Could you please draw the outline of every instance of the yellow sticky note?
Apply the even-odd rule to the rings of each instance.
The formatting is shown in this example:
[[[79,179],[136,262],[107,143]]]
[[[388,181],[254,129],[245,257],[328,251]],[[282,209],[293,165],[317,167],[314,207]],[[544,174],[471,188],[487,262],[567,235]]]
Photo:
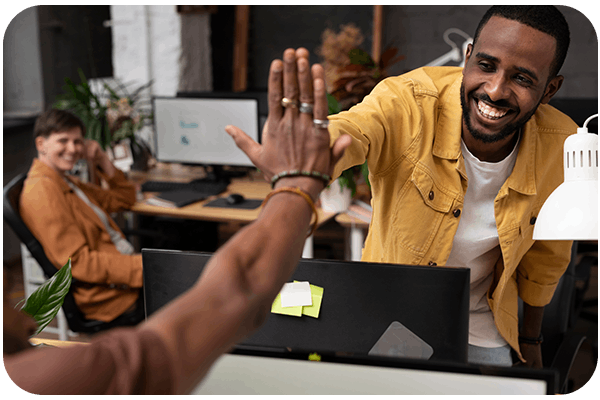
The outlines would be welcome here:
[[[272,305],[271,312],[274,313],[294,316],[301,317],[302,313],[302,306],[286,307],[282,307],[281,302],[281,296],[279,292]],[[311,291],[312,294],[312,288]],[[314,305],[314,299],[313,302]]]
[[[319,316],[320,309],[323,296],[324,289],[320,287],[310,284],[312,300],[312,306],[302,306],[302,314],[315,318],[318,318]]]
[[[271,312],[274,313],[295,316],[299,317],[302,315],[306,315],[314,318],[318,318],[322,301],[324,290],[323,288],[310,284],[312,302],[312,306],[304,306],[282,307],[281,302],[281,295],[279,292],[272,305]]]

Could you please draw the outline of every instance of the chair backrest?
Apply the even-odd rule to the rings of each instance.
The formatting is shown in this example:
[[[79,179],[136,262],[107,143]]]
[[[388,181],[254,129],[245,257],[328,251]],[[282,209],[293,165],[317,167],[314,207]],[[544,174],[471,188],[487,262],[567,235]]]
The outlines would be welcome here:
[[[27,174],[22,173],[10,181],[3,189],[3,213],[5,222],[11,227],[18,237],[25,245],[31,254],[36,260],[48,278],[54,275],[58,270],[47,257],[40,242],[33,235],[20,216],[19,204],[19,200]],[[82,332],[97,331],[91,326],[98,326],[104,323],[99,321],[87,320],[76,304],[72,293],[74,284],[77,280],[73,279],[71,289],[67,294],[64,300],[63,307],[69,327],[73,332]]]
[[[40,243],[33,235],[21,218],[19,210],[19,198],[23,188],[23,184],[27,176],[27,173],[22,173],[9,182],[3,191],[3,211],[4,219],[17,235],[20,240],[24,243],[32,255],[37,261],[47,277],[51,277],[57,272],[56,268],[47,257]]]

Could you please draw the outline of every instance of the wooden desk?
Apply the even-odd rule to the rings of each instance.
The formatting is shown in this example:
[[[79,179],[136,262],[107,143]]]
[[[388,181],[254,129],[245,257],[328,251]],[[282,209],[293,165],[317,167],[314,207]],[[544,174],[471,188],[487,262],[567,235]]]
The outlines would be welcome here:
[[[82,342],[63,340],[58,340],[32,337],[28,341],[33,345],[38,345],[42,344],[55,347],[70,347],[80,345],[86,345],[90,344],[86,342]]]
[[[270,185],[259,175],[254,175],[248,178],[233,179],[227,190],[219,195],[208,198],[202,201],[179,208],[169,208],[146,204],[145,199],[155,194],[146,192],[142,194],[144,199],[138,200],[130,211],[136,214],[160,216],[218,222],[250,223],[256,219],[261,211],[261,207],[251,210],[242,209],[205,207],[206,204],[218,197],[226,197],[232,193],[238,193],[249,199],[264,199],[271,190]],[[203,177],[204,173],[202,167],[195,167],[158,163],[156,167],[147,172],[132,171],[129,175],[133,182],[140,184],[147,180],[168,180],[186,182],[190,180]],[[335,216],[335,212],[326,212],[318,207],[319,227]],[[303,255],[306,258],[313,258],[313,236],[306,239]]]

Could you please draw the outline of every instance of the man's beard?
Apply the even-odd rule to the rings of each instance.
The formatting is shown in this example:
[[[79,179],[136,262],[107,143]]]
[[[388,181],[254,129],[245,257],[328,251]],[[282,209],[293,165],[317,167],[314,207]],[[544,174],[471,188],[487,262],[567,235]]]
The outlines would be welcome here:
[[[466,102],[468,102],[465,95],[464,83],[461,83],[460,96],[462,111],[462,116],[466,126],[472,137],[484,143],[494,143],[509,137],[515,132],[519,131],[532,117],[541,103],[541,98],[536,106],[528,113],[521,118],[507,125],[499,132],[495,134],[485,134],[480,131],[475,129],[472,125],[468,107]],[[491,104],[496,104],[485,94],[480,97]]]

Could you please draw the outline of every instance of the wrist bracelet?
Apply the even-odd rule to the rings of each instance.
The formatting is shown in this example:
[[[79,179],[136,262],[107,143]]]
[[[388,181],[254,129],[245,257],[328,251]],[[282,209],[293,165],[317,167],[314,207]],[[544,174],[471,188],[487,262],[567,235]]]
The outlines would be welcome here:
[[[305,176],[315,178],[322,180],[325,184],[325,186],[329,185],[331,178],[329,175],[315,171],[297,170],[293,170],[289,171],[284,171],[273,176],[271,180],[271,185],[273,189],[278,180],[285,177]]]
[[[307,236],[308,238],[313,234],[317,227],[318,223],[318,214],[316,208],[312,199],[310,195],[301,189],[297,187],[281,187],[270,192],[266,197],[260,206],[264,206],[270,198],[274,195],[278,193],[287,192],[298,194],[306,200],[315,216],[314,222]]]
[[[526,344],[537,345],[543,343],[543,336],[541,333],[540,336],[537,338],[533,338],[529,337],[519,336],[518,341]]]

